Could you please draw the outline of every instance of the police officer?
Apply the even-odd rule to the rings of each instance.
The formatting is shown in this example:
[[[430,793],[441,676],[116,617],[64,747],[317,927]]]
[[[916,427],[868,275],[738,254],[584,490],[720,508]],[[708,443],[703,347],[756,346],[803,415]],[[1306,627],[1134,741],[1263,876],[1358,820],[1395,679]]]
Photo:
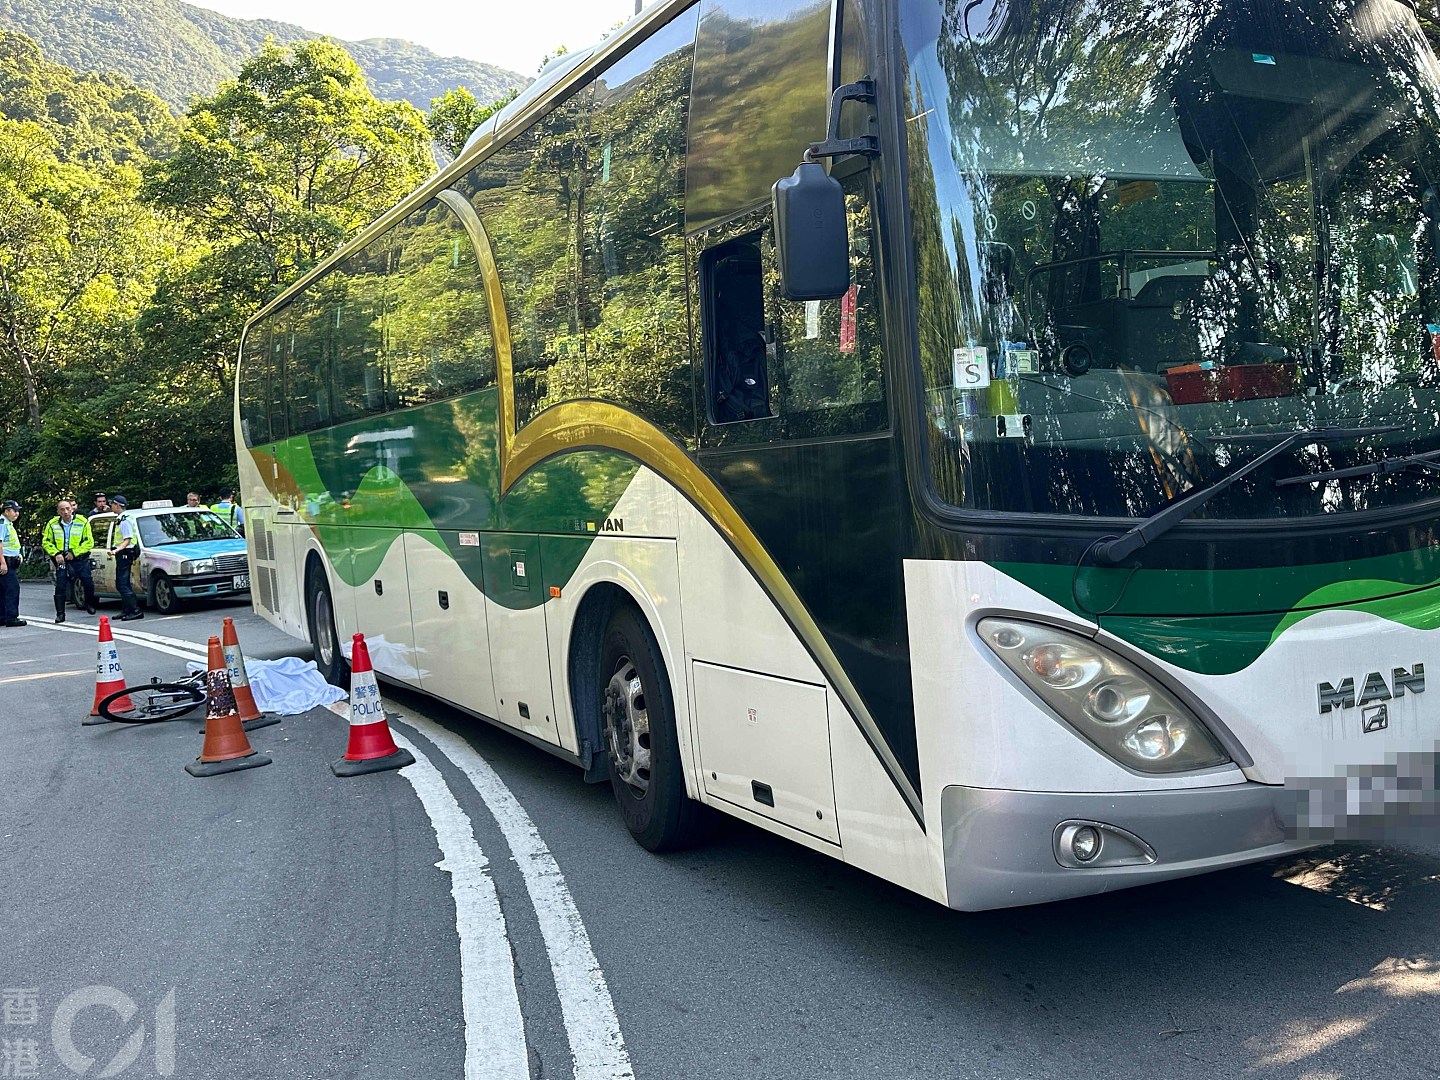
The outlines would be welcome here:
[[[15,525],[19,512],[19,504],[13,500],[5,500],[0,506],[0,626],[18,627],[27,625],[26,621],[19,618],[19,569],[21,558],[19,535]]]
[[[123,495],[114,495],[109,498],[110,504],[119,515],[115,533],[119,540],[118,544],[109,550],[116,560],[116,585],[122,604],[122,613],[117,619],[127,621],[145,618],[134,593],[131,570],[140,553],[135,523],[125,512],[128,503]]]
[[[219,491],[220,501],[211,506],[212,510],[223,518],[238,532],[244,536],[244,514],[242,509],[236,502],[232,501],[233,490],[226,488]]]
[[[55,593],[56,623],[65,622],[65,604],[72,575],[79,578],[83,586],[86,611],[93,616],[96,610],[96,599],[89,553],[94,547],[93,533],[88,519],[75,516],[75,502],[62,498],[57,504],[57,515],[48,521],[42,535],[42,547],[55,566]]]

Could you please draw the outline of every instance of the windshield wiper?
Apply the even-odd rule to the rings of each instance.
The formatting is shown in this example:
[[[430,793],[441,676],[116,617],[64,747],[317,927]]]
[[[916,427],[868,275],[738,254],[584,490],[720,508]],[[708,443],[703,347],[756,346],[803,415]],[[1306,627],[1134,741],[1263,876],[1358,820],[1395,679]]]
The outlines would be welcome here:
[[[1102,566],[1115,566],[1129,558],[1146,545],[1188,517],[1211,499],[1281,454],[1297,446],[1336,441],[1349,441],[1371,435],[1384,434],[1400,430],[1400,425],[1354,428],[1323,427],[1292,432],[1285,435],[1273,446],[1239,468],[1193,490],[1175,502],[1140,522],[1120,536],[1101,540],[1092,547],[1091,554],[1096,564]]]
[[[1440,474],[1440,450],[1426,453],[1394,458],[1387,458],[1368,464],[1280,479],[1275,482],[1275,486],[1280,487],[1370,475],[1386,475],[1409,471]]]

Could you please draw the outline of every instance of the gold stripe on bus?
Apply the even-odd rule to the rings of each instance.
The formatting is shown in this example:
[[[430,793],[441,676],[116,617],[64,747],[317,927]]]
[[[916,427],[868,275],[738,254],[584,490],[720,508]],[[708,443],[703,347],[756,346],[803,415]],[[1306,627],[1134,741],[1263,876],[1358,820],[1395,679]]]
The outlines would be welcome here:
[[[549,407],[517,431],[510,332],[497,263],[486,229],[470,203],[456,191],[445,191],[439,197],[458,214],[475,244],[489,307],[495,345],[499,406],[500,491],[502,496],[531,468],[556,455],[582,449],[608,449],[632,457],[676,487],[723,535],[781,611],[836,690],[919,822],[923,825],[923,808],[918,794],[810,612],[772,557],[712,479],[666,434],[635,413],[613,404],[594,400],[570,401]]]

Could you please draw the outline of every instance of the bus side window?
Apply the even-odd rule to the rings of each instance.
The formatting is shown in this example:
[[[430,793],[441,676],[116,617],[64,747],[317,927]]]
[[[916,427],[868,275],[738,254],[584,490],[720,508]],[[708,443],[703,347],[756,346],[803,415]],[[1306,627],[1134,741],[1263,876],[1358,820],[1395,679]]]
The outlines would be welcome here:
[[[709,420],[714,425],[772,417],[768,355],[771,348],[766,329],[761,249],[758,235],[727,242],[705,253],[702,263],[702,287],[705,291],[706,393]]]

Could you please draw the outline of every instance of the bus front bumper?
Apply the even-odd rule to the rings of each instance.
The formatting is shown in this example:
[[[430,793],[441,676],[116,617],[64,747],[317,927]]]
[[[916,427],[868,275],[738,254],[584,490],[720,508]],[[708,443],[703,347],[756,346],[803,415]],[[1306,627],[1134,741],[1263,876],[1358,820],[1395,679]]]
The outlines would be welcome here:
[[[1295,840],[1285,825],[1293,799],[1282,787],[1245,783],[1225,787],[1103,794],[1043,793],[951,786],[942,791],[942,825],[949,907],[969,911],[1034,904],[1117,890],[1270,859],[1319,846],[1315,840]],[[1122,865],[1062,865],[1066,836],[1083,822],[1098,825],[1104,841],[1097,863],[1116,858]]]

